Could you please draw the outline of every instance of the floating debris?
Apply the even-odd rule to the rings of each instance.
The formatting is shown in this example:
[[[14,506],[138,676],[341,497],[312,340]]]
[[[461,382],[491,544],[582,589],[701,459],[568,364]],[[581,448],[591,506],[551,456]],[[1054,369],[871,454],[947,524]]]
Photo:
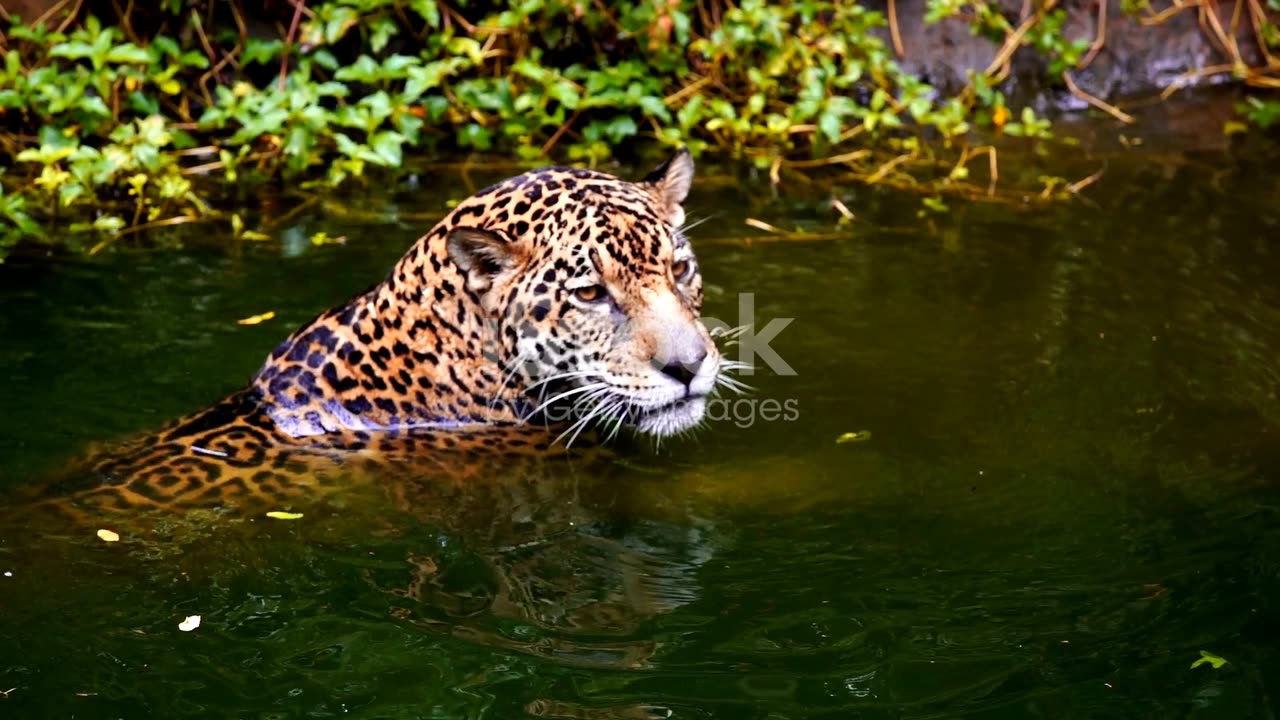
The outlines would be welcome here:
[[[1201,658],[1192,663],[1190,667],[1193,669],[1201,665],[1206,664],[1210,664],[1214,670],[1219,669],[1228,663],[1227,660],[1209,651],[1199,650]]]
[[[273,310],[263,313],[238,320],[237,323],[241,325],[256,325],[274,318],[276,314]]]
[[[106,542],[118,542],[120,539],[120,535],[113,531],[106,529],[99,529],[96,534],[99,539]]]
[[[314,246],[321,246],[334,244],[345,245],[348,237],[344,235],[335,237],[331,237],[327,233],[320,231],[311,236],[310,241]]]
[[[185,618],[178,626],[179,630],[186,632],[192,631],[200,627],[201,621],[201,616],[197,615],[192,615]]]
[[[298,513],[282,511],[271,511],[266,513],[266,516],[270,518],[284,520],[295,520],[304,517],[304,513]]]
[[[786,234],[788,231],[763,221],[753,218],[745,218],[744,223],[749,226],[766,232],[781,234]]]
[[[839,199],[833,197],[831,201],[832,206],[841,216],[840,222],[845,223],[850,222],[856,219],[854,213]]]
[[[852,432],[848,432],[841,435],[836,439],[836,444],[841,444],[857,442],[862,442],[870,439],[871,435],[870,431],[862,430],[863,431]]]

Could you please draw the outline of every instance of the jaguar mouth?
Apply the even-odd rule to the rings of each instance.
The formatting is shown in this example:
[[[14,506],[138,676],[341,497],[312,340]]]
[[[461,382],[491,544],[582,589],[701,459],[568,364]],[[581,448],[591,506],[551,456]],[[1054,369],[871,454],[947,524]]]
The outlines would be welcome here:
[[[567,439],[566,445],[571,445],[586,428],[593,425],[604,431],[609,440],[625,427],[639,433],[661,438],[682,433],[701,423],[707,411],[708,393],[691,393],[675,397],[669,395],[649,400],[626,396],[614,386],[604,381],[595,381],[582,384],[558,384],[547,399],[540,401],[533,410],[525,411],[525,418],[539,417],[550,423],[563,423],[568,426],[562,436]]]
[[[707,395],[689,395],[665,404],[646,408],[636,408],[631,411],[631,424],[637,431],[661,437],[677,434],[693,427],[701,422],[706,412]]]

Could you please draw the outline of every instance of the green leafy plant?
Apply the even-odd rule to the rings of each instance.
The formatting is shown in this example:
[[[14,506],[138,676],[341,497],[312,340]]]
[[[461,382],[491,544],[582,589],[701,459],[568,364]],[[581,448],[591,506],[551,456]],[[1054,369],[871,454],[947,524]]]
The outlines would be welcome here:
[[[0,179],[0,242],[69,236],[42,231],[56,224],[107,240],[165,224],[202,221],[224,222],[238,240],[257,236],[242,215],[222,212],[220,197],[244,199],[261,182],[289,182],[307,190],[357,180],[376,167],[394,172],[412,154],[442,151],[504,153],[535,162],[555,157],[593,165],[629,155],[636,146],[658,144],[740,157],[780,178],[784,173],[835,172],[860,182],[885,183],[920,192],[941,209],[943,196],[995,197],[995,185],[970,183],[967,161],[985,155],[994,173],[995,153],[975,138],[992,129],[1038,142],[1052,138],[1050,123],[1029,109],[1011,110],[999,88],[1005,68],[971,74],[969,87],[950,98],[904,70],[882,36],[888,18],[860,3],[826,0],[777,3],[760,0],[655,0],[651,2],[532,0],[486,3],[434,0],[314,0],[258,25],[281,29],[254,35],[246,18],[272,10],[247,3],[167,0],[144,16],[132,6],[83,10],[63,31],[14,23],[4,37],[0,106],[8,128],[0,143],[15,163]],[[960,19],[976,34],[1038,50],[1057,73],[1080,64],[1088,44],[1062,37],[1065,13],[1041,2],[1018,30],[991,0],[928,0],[925,20]],[[1254,99],[1242,109],[1257,126],[1275,123],[1273,102]]]

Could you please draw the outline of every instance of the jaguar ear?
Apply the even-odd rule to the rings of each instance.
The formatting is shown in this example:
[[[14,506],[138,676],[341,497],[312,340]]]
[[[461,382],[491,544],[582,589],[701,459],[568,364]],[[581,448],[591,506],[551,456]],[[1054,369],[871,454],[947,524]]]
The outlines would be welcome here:
[[[454,227],[447,236],[447,248],[450,257],[464,276],[468,288],[478,293],[483,293],[491,287],[495,277],[514,268],[518,261],[517,251],[514,243],[501,233],[472,227]]]
[[[681,148],[670,158],[643,178],[641,184],[650,189],[666,214],[668,223],[677,228],[683,224],[685,215],[682,205],[690,190],[694,173],[694,163],[687,148]]]

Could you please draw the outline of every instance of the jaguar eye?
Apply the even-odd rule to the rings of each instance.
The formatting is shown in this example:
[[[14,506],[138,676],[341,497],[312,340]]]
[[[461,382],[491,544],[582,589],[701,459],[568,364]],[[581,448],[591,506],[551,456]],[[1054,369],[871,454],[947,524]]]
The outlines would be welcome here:
[[[681,260],[674,263],[672,267],[672,273],[677,281],[681,281],[687,278],[691,271],[693,265],[687,260]]]
[[[607,297],[605,287],[598,285],[591,285],[578,288],[573,291],[575,297],[580,301],[590,303],[601,301]]]

